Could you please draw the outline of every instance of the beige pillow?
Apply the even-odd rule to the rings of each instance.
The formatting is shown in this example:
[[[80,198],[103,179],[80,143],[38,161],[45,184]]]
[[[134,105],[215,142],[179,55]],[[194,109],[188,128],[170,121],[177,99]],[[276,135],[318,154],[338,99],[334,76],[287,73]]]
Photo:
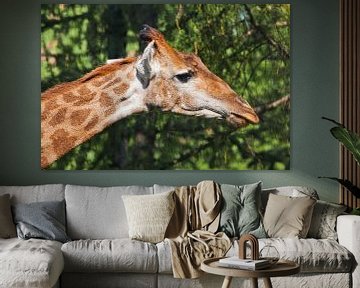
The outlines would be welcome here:
[[[11,210],[10,198],[9,194],[5,194],[5,195],[0,196],[0,238],[12,238],[17,236],[16,231],[15,224],[14,224],[12,215]]]
[[[312,214],[316,200],[310,197],[292,197],[270,194],[269,199],[267,204],[263,221],[264,227],[269,237],[288,238],[298,237],[301,238],[306,238],[310,225]]]
[[[126,212],[129,229],[129,238],[154,243],[161,242],[164,238],[167,227],[174,211],[175,203],[173,196],[174,191],[152,195],[126,195],[122,196]]]

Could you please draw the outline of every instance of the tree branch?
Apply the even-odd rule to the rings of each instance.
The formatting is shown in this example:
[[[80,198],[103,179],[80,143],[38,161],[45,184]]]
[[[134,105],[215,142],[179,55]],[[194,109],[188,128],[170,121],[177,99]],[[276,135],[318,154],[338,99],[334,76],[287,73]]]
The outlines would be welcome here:
[[[41,28],[42,31],[46,29],[52,28],[54,26],[59,24],[63,24],[79,19],[83,19],[91,16],[89,12],[73,16],[65,17],[67,18],[49,20],[47,19],[42,19]]]
[[[281,106],[286,105],[290,103],[290,94],[285,96],[284,96],[274,101],[258,106],[254,108],[255,112],[259,115],[260,115],[270,110],[272,110],[279,106]]]
[[[244,6],[249,17],[250,22],[254,29],[258,32],[263,36],[270,46],[272,46],[279,51],[281,55],[283,55],[288,59],[290,59],[290,57],[289,53],[281,44],[276,42],[273,38],[269,36],[263,28],[259,25],[258,24],[254,18],[254,17],[249,7],[245,4]]]

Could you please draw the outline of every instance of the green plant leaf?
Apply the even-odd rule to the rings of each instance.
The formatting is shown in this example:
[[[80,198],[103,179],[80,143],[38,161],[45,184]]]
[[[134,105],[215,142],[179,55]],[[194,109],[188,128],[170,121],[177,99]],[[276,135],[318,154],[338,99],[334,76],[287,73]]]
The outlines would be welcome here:
[[[360,136],[353,132],[347,129],[346,127],[339,123],[331,119],[325,117],[321,117],[326,120],[327,120],[336,124],[337,126],[330,129],[331,134],[347,148],[353,155],[358,164],[360,165]]]
[[[333,136],[341,142],[353,155],[355,159],[358,163],[360,165],[360,136],[351,131],[343,127],[339,127],[335,127],[330,130]]]
[[[342,185],[352,193],[356,198],[360,198],[360,188],[354,185],[351,181],[344,179],[342,179],[334,177],[317,177],[320,178],[325,178],[330,179],[336,181]]]

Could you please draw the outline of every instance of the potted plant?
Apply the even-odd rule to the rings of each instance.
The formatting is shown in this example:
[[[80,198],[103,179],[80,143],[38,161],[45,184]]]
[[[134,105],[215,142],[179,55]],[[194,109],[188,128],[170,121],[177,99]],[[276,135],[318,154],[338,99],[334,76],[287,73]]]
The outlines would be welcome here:
[[[360,136],[357,134],[349,130],[342,124],[335,121],[335,120],[324,117],[321,118],[336,124],[336,126],[330,129],[331,134],[347,148],[352,154],[358,165],[360,165]],[[347,179],[342,179],[334,177],[318,177],[321,178],[327,178],[338,182],[342,185],[353,194],[356,198],[360,198],[360,188],[355,185]],[[360,207],[358,207],[353,209],[352,214],[360,215]]]

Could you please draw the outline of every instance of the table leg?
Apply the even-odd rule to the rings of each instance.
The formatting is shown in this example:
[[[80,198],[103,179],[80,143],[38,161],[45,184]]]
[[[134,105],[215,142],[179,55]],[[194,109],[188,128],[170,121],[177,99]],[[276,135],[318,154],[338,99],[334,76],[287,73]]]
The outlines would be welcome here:
[[[265,288],[273,288],[270,278],[266,277],[267,278],[263,278],[265,286]]]
[[[251,278],[252,282],[252,287],[254,288],[258,288],[258,279],[256,278]]]
[[[232,277],[230,276],[225,276],[222,286],[222,288],[229,288],[232,280]]]

